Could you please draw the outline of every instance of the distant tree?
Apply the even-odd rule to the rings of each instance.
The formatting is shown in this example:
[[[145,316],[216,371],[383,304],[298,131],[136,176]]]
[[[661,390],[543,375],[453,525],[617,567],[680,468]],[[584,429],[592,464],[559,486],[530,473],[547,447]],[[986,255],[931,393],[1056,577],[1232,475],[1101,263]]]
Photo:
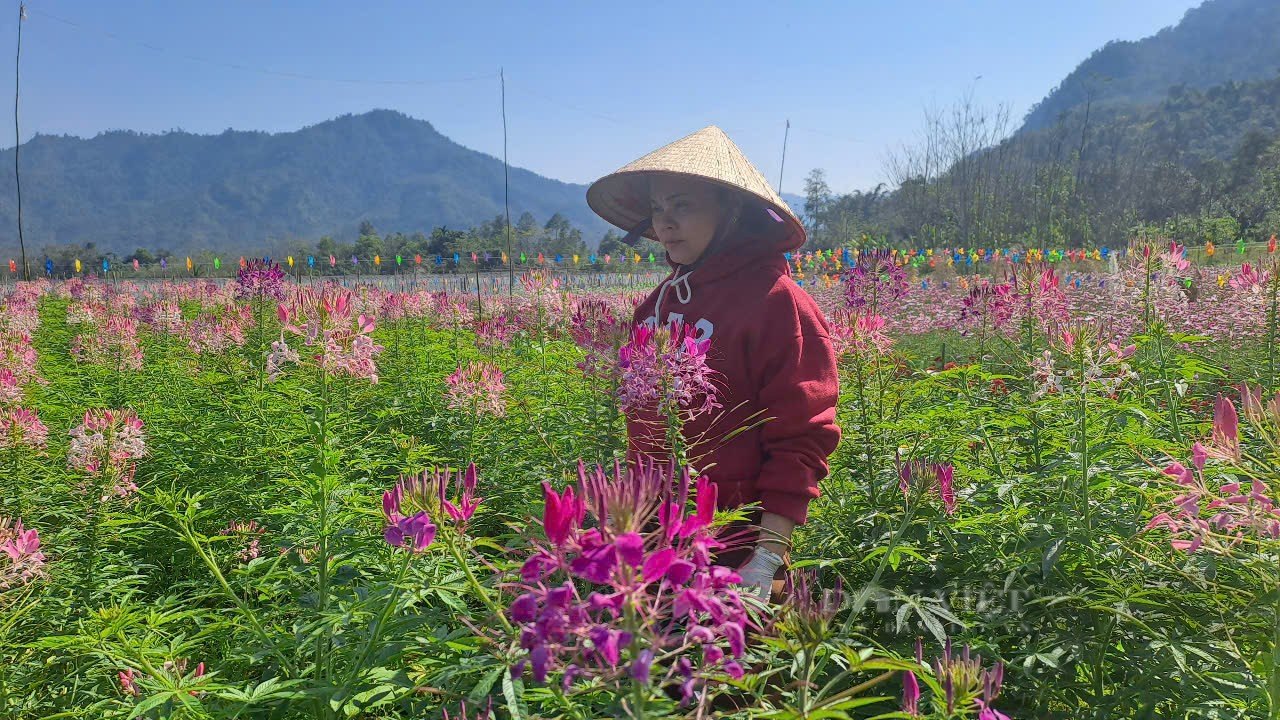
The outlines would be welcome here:
[[[159,260],[148,249],[139,247],[132,253],[124,258],[125,262],[130,263],[135,259],[142,265],[151,265]]]

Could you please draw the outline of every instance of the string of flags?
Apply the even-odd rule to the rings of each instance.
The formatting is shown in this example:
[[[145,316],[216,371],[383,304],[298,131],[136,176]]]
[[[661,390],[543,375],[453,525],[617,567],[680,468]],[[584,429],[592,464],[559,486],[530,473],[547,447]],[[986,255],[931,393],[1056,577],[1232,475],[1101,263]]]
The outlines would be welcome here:
[[[1071,263],[1107,261],[1124,258],[1136,251],[1132,247],[1083,249],[991,248],[957,248],[889,249],[862,250],[847,248],[783,254],[801,280],[806,272],[837,272],[854,264],[866,252],[889,258],[898,267],[927,268],[969,266],[1001,260],[1017,263],[1028,262]],[[661,260],[652,253],[644,257],[638,253],[571,255],[557,254],[550,257],[543,253],[531,257],[522,251],[516,259],[506,253],[470,252],[469,257],[456,253],[431,257],[415,254],[411,259],[398,254],[393,257],[397,269],[409,263],[415,270],[424,264],[457,268],[464,266],[467,260],[475,267],[497,264],[579,266],[585,261],[588,265],[656,264]],[[1266,243],[1247,243],[1242,239],[1235,243],[1237,253],[1244,256],[1251,247],[1265,246],[1268,254],[1277,253],[1277,237],[1273,234]],[[327,258],[308,255],[304,261],[309,272],[326,261],[331,269],[337,269],[339,261],[332,253]],[[1211,240],[1202,247],[1205,256],[1213,256],[1220,250]],[[300,267],[303,259],[288,255],[286,261],[289,268]],[[197,264],[187,255],[184,264],[188,273],[194,273]],[[52,259],[45,258],[44,269],[51,276],[55,269]],[[156,263],[145,266],[168,269],[168,258],[162,258]],[[370,259],[374,267],[380,269],[384,263],[379,253]],[[84,273],[83,262],[78,258],[74,260],[74,273]],[[134,271],[141,271],[144,266],[136,257],[129,263]],[[214,271],[222,270],[221,257],[214,257],[211,262]],[[112,267],[109,260],[103,258],[101,268],[104,273],[111,272]],[[9,259],[9,272],[15,275],[18,271],[16,260]],[[359,256],[351,255],[350,266],[358,268],[361,262]],[[244,269],[248,262],[245,256],[239,256],[238,267]]]

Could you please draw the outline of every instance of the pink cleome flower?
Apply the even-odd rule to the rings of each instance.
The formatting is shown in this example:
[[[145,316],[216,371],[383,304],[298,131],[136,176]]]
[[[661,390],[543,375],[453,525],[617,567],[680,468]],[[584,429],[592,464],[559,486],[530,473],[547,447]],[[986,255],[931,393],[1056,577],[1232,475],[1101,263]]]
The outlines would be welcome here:
[[[28,582],[42,574],[46,558],[40,550],[41,545],[38,531],[24,527],[21,519],[16,520],[0,517],[0,591]]]
[[[495,364],[485,361],[480,361],[461,366],[455,372],[446,378],[447,389],[446,396],[448,407],[457,410],[498,417],[505,415],[504,395],[506,390],[503,373]]]

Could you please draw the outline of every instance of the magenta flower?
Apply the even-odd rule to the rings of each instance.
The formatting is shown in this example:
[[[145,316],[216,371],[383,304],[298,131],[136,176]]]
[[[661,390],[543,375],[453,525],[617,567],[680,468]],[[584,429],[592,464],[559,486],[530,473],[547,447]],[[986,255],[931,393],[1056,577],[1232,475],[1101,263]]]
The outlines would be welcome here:
[[[1006,283],[996,284],[984,279],[973,286],[961,302],[961,310],[958,324],[967,334],[976,328],[984,330],[1000,330],[1008,326],[1015,310],[1015,298],[1013,285]]]
[[[475,496],[477,485],[477,471],[474,463],[470,463],[464,473],[458,473],[455,482],[455,489],[460,490],[456,503],[442,498],[443,509],[453,520],[458,529],[464,529],[484,499]],[[442,493],[447,482],[448,471],[440,484]]]
[[[975,707],[981,711],[997,712],[989,707],[999,695],[1003,679],[1003,664],[998,662],[989,670],[984,670],[982,658],[971,653],[967,645],[958,656],[953,654],[951,641],[948,637],[945,643],[943,655],[932,662],[934,674],[945,692],[942,698],[935,698],[935,702],[943,707],[947,716],[951,716],[961,707]],[[998,714],[989,717],[1002,717]]]
[[[563,688],[581,678],[593,678],[609,684],[648,684],[653,677],[679,676],[682,697],[691,701],[701,683],[720,672],[739,678],[743,671],[736,659],[744,653],[747,617],[735,585],[741,579],[730,569],[713,565],[713,553],[722,547],[714,527],[715,485],[702,479],[692,497],[688,471],[676,475],[672,468],[643,460],[635,467],[614,466],[612,477],[601,468],[589,470],[580,464],[578,486],[558,493],[545,484],[543,526],[549,545],[537,543],[521,570],[517,596],[508,609],[508,616],[518,627],[518,642],[527,654],[512,669],[516,675],[531,671],[534,681],[545,682],[556,672]],[[589,512],[593,526],[585,529]]]
[[[629,338],[631,331],[629,324],[620,319],[621,313],[616,313],[607,300],[602,298],[575,300],[570,323],[570,333],[576,344],[585,351],[586,357],[578,367],[590,376],[611,377],[619,369],[607,361],[617,356],[621,347]]]
[[[903,690],[902,711],[907,714],[913,717],[919,717],[918,703],[920,696],[920,688],[914,672],[906,672],[903,679]]]
[[[135,678],[138,676],[132,668],[129,668],[124,671],[119,672],[118,676],[122,692],[127,695],[138,697],[140,692],[136,685]]]
[[[543,485],[545,502],[544,511],[543,528],[547,538],[554,546],[558,547],[565,543],[572,533],[576,532],[580,526],[585,513],[585,506],[581,499],[576,497],[572,487],[566,488],[563,494],[557,494],[545,481]]]
[[[5,383],[17,387],[19,398],[21,388],[33,381],[44,383],[38,373],[38,355],[29,333],[11,331],[6,335],[0,333],[0,368],[7,372],[11,380]]]
[[[517,329],[515,324],[511,323],[505,315],[499,315],[480,322],[476,330],[476,336],[477,346],[490,349],[503,348],[508,346]]]
[[[947,515],[954,515],[958,508],[953,482],[954,476],[954,469],[953,465],[914,460],[904,463],[899,460],[898,465],[900,488],[904,495],[911,496],[913,489],[922,495],[927,494],[935,495],[943,502],[944,510]]]

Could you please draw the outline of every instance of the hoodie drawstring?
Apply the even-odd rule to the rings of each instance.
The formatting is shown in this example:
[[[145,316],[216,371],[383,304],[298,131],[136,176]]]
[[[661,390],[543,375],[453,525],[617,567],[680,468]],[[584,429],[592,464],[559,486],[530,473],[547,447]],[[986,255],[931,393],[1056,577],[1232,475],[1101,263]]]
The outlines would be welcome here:
[[[655,304],[654,316],[658,326],[663,325],[662,314],[662,304],[668,288],[674,287],[677,300],[682,304],[687,305],[692,299],[693,294],[689,278],[693,271],[691,270],[681,275],[678,269],[670,280],[665,281],[659,289]]]

